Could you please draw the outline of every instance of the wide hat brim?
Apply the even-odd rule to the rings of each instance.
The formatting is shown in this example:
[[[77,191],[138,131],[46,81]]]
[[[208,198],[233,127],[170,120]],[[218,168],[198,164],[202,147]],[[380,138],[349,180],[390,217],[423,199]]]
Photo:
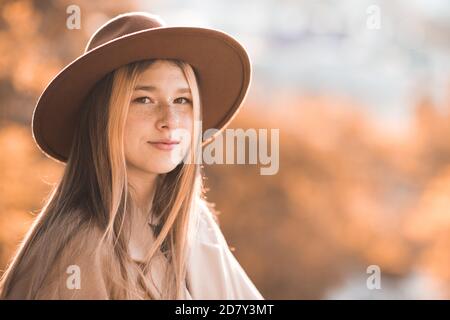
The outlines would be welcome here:
[[[247,95],[251,79],[251,64],[246,49],[234,38],[222,31],[207,28],[193,27],[160,27],[139,31],[116,38],[85,53],[69,64],[54,77],[42,93],[34,109],[32,120],[32,131],[34,140],[43,153],[59,162],[67,162],[75,129],[84,100],[97,81],[116,68],[135,61],[160,58],[184,60],[193,67],[197,77],[202,107],[202,133],[211,128],[219,129],[214,135],[203,137],[202,146],[206,145],[219,135],[236,115]]]

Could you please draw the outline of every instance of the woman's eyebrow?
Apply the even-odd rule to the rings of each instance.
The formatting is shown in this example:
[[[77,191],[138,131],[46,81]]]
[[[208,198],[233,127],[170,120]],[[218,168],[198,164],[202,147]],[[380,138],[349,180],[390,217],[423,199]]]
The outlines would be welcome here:
[[[151,91],[155,91],[158,89],[154,86],[142,85],[138,85],[133,89],[136,90],[142,90]]]
[[[139,90],[152,91],[157,91],[158,89],[158,88],[152,85],[137,85],[134,89],[135,91]],[[189,93],[191,92],[190,88],[178,88],[176,92],[181,93]]]

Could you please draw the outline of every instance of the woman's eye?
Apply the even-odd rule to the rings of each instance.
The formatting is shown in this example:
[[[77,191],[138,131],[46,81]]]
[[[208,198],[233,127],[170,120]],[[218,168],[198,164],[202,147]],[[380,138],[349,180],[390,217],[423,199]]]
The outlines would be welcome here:
[[[176,101],[182,99],[186,100],[185,101],[184,103],[191,103],[191,100],[187,98],[183,97],[181,97],[174,100]]]
[[[134,103],[144,104],[148,104],[153,102],[153,101],[150,97],[146,96],[142,96],[144,97],[139,97],[133,100]],[[174,100],[175,103],[188,104],[192,103],[193,102],[189,99],[184,97],[180,97]]]
[[[139,97],[133,100],[133,102],[134,102],[146,104],[150,103],[151,101],[152,100],[148,97]]]

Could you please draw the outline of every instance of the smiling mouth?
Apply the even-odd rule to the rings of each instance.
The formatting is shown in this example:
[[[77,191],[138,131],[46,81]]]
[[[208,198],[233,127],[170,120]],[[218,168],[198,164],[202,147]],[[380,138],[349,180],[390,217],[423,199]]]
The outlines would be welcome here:
[[[180,142],[172,142],[168,143],[164,142],[147,142],[151,145],[160,150],[169,151],[174,149]]]

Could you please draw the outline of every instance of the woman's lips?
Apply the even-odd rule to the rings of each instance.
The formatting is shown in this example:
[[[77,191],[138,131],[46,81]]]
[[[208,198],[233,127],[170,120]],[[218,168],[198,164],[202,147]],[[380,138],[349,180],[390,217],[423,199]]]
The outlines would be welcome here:
[[[151,145],[155,147],[160,150],[169,151],[174,149],[179,143],[161,143],[147,142]]]

